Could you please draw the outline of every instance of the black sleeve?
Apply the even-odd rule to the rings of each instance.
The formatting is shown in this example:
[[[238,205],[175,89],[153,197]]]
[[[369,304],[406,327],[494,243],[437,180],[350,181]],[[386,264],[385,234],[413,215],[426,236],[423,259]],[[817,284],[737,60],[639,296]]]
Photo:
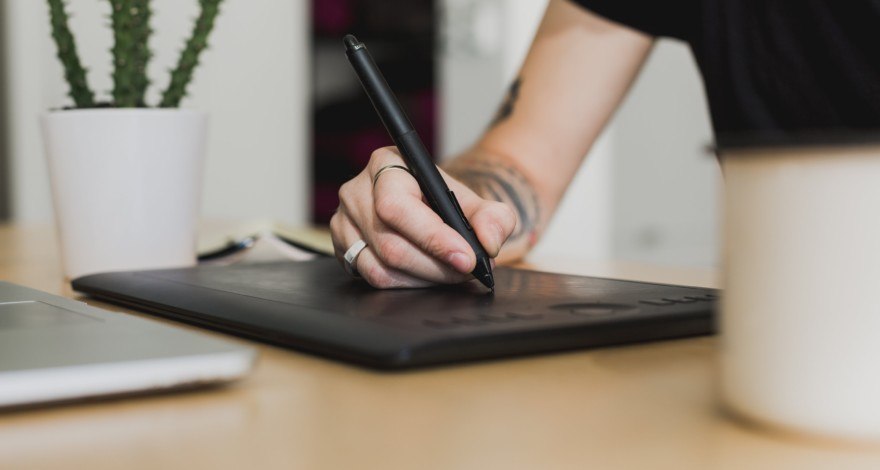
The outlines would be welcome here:
[[[690,40],[698,30],[701,15],[700,10],[700,0],[570,0],[574,3],[610,20],[654,36],[666,36],[686,40]]]

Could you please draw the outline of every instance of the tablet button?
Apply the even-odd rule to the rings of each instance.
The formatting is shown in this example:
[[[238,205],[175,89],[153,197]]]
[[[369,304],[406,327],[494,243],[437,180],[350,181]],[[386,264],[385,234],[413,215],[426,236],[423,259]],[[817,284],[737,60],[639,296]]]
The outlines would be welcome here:
[[[595,306],[591,307],[581,307],[570,310],[571,313],[576,315],[591,316],[605,316],[613,314],[616,310],[612,308],[606,308],[599,306]]]
[[[693,298],[698,300],[707,301],[711,301],[716,300],[719,298],[717,295],[711,294],[701,294],[703,295],[687,296],[689,298]]]
[[[693,303],[697,301],[697,300],[686,298],[688,297],[685,297],[681,298],[663,298],[662,300],[671,302],[684,304]]]
[[[654,306],[666,306],[675,305],[676,302],[663,299],[665,300],[641,300],[639,301],[640,303]]]
[[[516,319],[510,317],[497,314],[481,314],[477,317],[487,322],[494,323],[501,323],[513,321]]]
[[[626,304],[601,303],[574,303],[570,304],[561,304],[550,307],[555,310],[566,310],[573,315],[592,316],[605,316],[620,312],[635,310],[637,307]]]
[[[528,313],[506,312],[507,317],[513,320],[532,320],[542,318],[544,314],[536,313]]]
[[[479,325],[484,324],[487,322],[476,317],[472,317],[456,316],[451,318],[452,322],[459,325]]]
[[[456,327],[459,325],[457,324],[446,321],[442,321],[431,319],[427,319],[422,322],[424,326],[437,329],[443,329]]]

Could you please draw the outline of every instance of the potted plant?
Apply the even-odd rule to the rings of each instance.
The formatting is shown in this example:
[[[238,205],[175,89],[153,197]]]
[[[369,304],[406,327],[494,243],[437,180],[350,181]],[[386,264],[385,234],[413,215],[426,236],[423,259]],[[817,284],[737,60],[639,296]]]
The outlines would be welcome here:
[[[46,113],[41,119],[65,276],[71,278],[94,272],[191,265],[195,263],[196,229],[199,211],[207,122],[207,116],[201,112],[179,108],[213,27],[222,0],[199,0],[201,11],[159,102],[153,107],[144,99],[150,83],[146,71],[152,54],[149,47],[151,10],[149,0],[109,0],[114,41],[112,56],[114,67],[112,93],[106,98],[98,97],[89,86],[85,70],[80,61],[63,0],[48,0],[53,35],[73,105]]]

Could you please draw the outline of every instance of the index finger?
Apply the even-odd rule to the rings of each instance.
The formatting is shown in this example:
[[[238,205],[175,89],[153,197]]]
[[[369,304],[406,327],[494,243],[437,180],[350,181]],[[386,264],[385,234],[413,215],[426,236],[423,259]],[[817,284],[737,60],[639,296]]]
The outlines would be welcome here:
[[[373,188],[374,207],[378,218],[388,227],[399,233],[429,255],[443,261],[463,273],[471,272],[475,268],[476,259],[473,250],[464,238],[442,220],[424,201],[418,184],[414,177],[406,172],[387,170],[380,175]]]

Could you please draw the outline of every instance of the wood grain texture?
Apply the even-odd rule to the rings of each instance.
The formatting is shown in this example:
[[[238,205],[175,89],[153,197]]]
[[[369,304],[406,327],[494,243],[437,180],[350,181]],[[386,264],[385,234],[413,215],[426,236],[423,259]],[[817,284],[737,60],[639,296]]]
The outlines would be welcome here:
[[[744,468],[851,469],[880,469],[880,448],[833,443],[753,429],[725,418],[717,407],[714,389],[716,339],[702,338],[396,373],[373,372],[282,349],[259,345],[262,355],[254,375],[230,387],[0,412],[0,468],[46,468],[132,469],[145,468],[462,469],[740,469]],[[0,226],[0,278],[67,296],[73,295],[63,283],[52,229],[44,226]],[[643,267],[636,265],[545,260],[537,268],[654,281],[714,285],[712,273]],[[127,310],[87,301],[120,313]]]

